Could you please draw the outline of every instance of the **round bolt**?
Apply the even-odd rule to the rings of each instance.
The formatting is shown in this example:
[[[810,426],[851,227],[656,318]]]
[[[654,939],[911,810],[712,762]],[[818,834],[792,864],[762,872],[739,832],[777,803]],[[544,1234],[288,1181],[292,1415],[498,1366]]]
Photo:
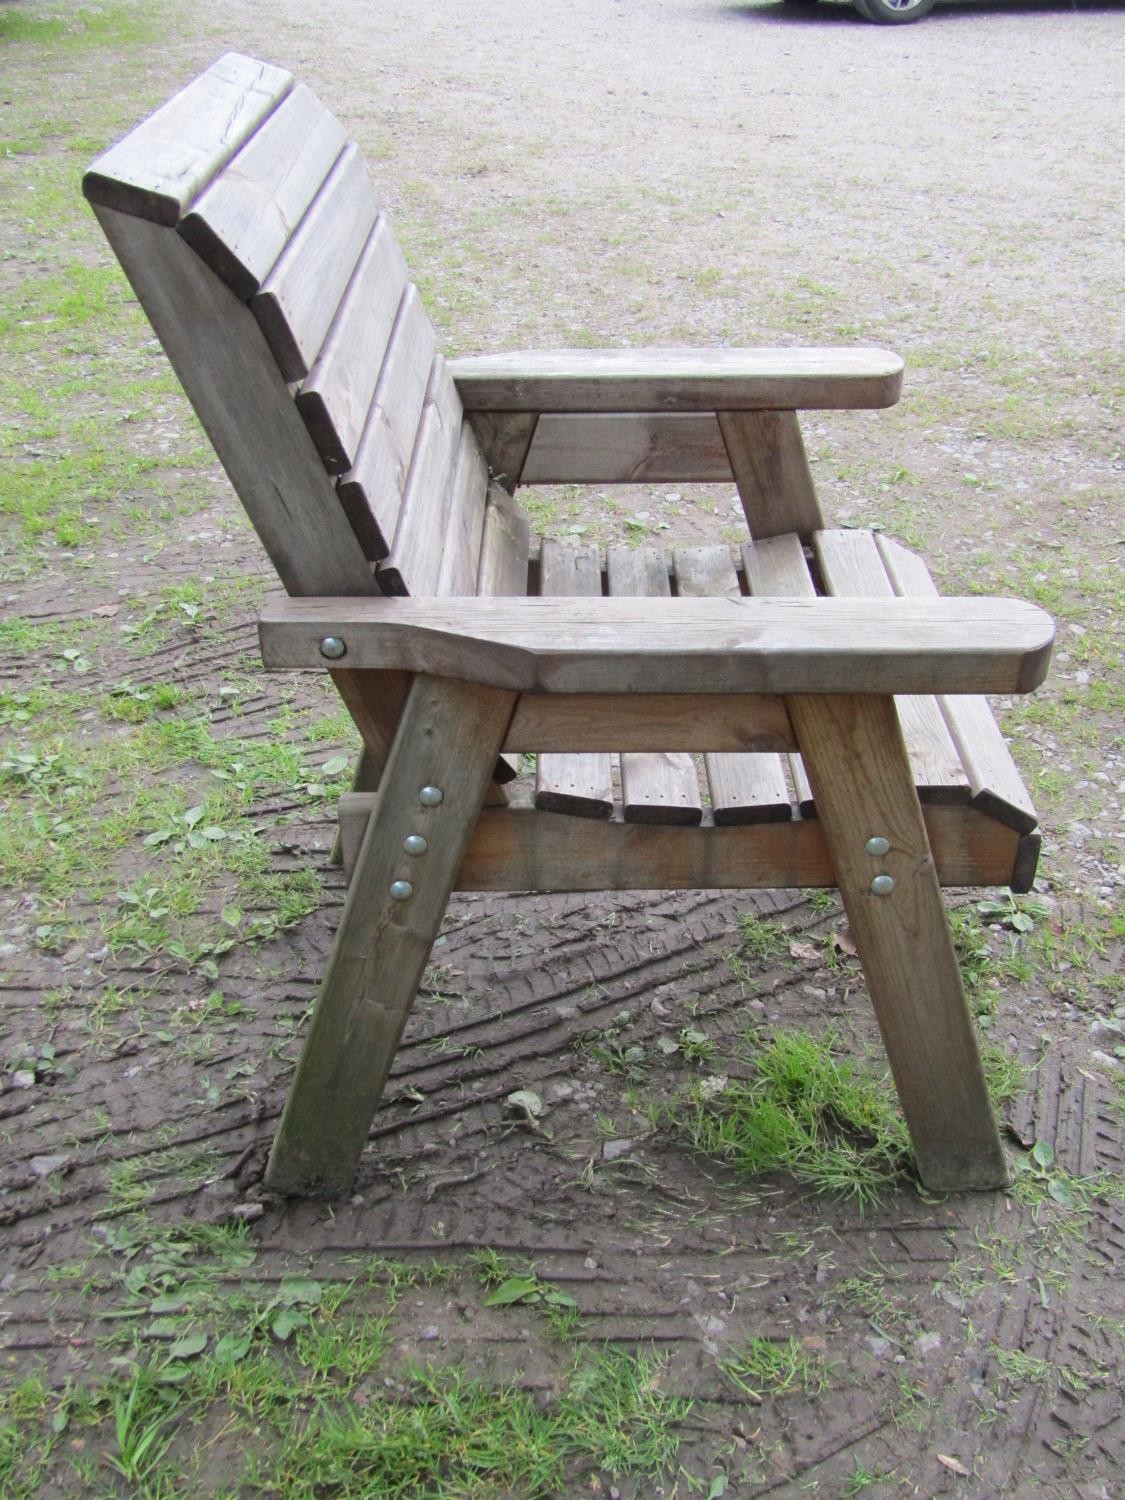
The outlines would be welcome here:
[[[866,841],[865,850],[870,856],[884,856],[889,852],[890,844],[887,838],[880,836],[873,836]]]
[[[428,785],[422,788],[419,793],[419,800],[422,805],[428,807],[437,807],[443,800],[443,791],[436,786]]]
[[[411,898],[413,894],[413,886],[409,881],[401,880],[395,880],[390,887],[390,894],[392,898],[397,901],[405,901]]]
[[[418,856],[427,852],[428,842],[423,836],[412,834],[404,838],[403,845],[405,852],[413,856]]]
[[[871,883],[870,889],[873,894],[880,896],[888,895],[893,891],[895,883],[892,876],[885,874],[881,874],[874,877]]]
[[[328,636],[321,640],[319,649],[322,656],[333,661],[344,657],[347,648],[343,640],[334,636]]]

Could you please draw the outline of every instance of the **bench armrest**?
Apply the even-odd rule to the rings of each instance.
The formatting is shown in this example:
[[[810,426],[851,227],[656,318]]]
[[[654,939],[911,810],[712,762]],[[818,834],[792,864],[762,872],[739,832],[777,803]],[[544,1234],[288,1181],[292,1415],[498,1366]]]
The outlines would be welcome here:
[[[1018,693],[1033,690],[1046,674],[1054,628],[1051,618],[1037,607],[1020,601],[980,598],[551,598],[280,598],[268,602],[258,622],[263,661],[269,668],[400,669],[482,683],[517,691],[609,693]],[[344,644],[344,653],[327,659],[319,647],[329,636]]]
[[[706,412],[765,409],[885,408],[899,400],[904,362],[898,355],[879,349],[853,348],[801,349],[690,349],[640,350],[554,350],[483,355],[451,360],[449,366],[466,412],[516,411],[545,413]]]

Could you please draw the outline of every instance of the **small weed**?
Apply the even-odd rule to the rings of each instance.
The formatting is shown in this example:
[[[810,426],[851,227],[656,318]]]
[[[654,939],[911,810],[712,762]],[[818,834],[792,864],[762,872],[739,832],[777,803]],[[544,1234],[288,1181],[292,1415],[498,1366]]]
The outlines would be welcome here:
[[[785,951],[787,944],[787,935],[784,929],[772,922],[750,913],[743,913],[738,920],[740,946],[744,955],[759,962]]]
[[[873,1204],[882,1192],[903,1181],[912,1171],[912,1156],[907,1135],[886,1080],[872,1078],[835,1053],[836,1039],[830,1035],[818,1040],[805,1032],[776,1035],[756,1056],[757,1076],[749,1083],[729,1081],[720,1090],[699,1086],[688,1094],[678,1125],[698,1151],[727,1161],[750,1177],[783,1170],[817,1190],[853,1198],[865,1205]]]
[[[738,1389],[753,1400],[760,1401],[764,1394],[783,1395],[798,1390],[808,1394],[815,1394],[825,1389],[828,1383],[828,1367],[820,1355],[808,1351],[794,1336],[782,1342],[755,1335],[738,1355],[722,1363],[723,1372]]]

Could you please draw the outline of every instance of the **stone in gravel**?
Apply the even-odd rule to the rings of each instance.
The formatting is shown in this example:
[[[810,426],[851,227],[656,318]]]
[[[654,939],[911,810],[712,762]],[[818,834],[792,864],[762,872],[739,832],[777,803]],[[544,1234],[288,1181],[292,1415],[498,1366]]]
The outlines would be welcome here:
[[[28,1089],[35,1085],[36,1078],[34,1070],[20,1070],[14,1072],[11,1077],[11,1087],[15,1089]]]
[[[72,1160],[70,1154],[38,1156],[31,1158],[29,1165],[31,1174],[37,1178],[42,1179],[61,1169]]]
[[[881,1359],[886,1357],[890,1350],[891,1346],[889,1341],[884,1338],[869,1336],[866,1341],[873,1355],[877,1358]]]
[[[440,1334],[438,1327],[435,1325],[429,1325],[421,1330],[419,1334],[419,1340],[426,1342],[433,1341],[439,1338]]]
[[[605,1142],[602,1148],[602,1158],[606,1161],[611,1161],[626,1155],[631,1152],[635,1143],[630,1139],[616,1139]]]
[[[230,1217],[248,1223],[256,1220],[264,1214],[264,1206],[258,1202],[245,1202],[234,1206],[230,1209]]]
[[[936,1332],[924,1332],[915,1339],[915,1347],[918,1354],[922,1356],[932,1353],[939,1349],[942,1344],[941,1334]]]
[[[1100,1050],[1095,1050],[1091,1055],[1091,1061],[1099,1066],[1111,1071],[1115,1071],[1121,1068],[1122,1065],[1120,1060]]]

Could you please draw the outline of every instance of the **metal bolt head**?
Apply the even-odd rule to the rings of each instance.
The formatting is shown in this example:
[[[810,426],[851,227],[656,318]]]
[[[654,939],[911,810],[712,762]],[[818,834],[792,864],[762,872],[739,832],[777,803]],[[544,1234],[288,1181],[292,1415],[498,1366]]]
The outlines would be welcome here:
[[[889,840],[882,836],[873,836],[866,841],[865,848],[866,853],[872,856],[884,856],[889,852],[890,846]]]
[[[395,880],[390,887],[390,894],[393,899],[401,902],[410,899],[413,894],[413,886],[409,881],[401,880]]]
[[[403,845],[405,852],[413,856],[418,856],[427,852],[428,842],[422,835],[412,834],[404,838]]]
[[[346,644],[340,637],[328,636],[321,640],[319,649],[322,656],[328,659],[335,660],[342,658],[346,652]]]
[[[435,807],[442,803],[444,794],[441,789],[435,786],[428,785],[420,789],[419,800],[424,807]]]
[[[870,889],[873,894],[880,896],[888,895],[893,891],[895,884],[894,878],[887,874],[879,874],[872,879]]]

